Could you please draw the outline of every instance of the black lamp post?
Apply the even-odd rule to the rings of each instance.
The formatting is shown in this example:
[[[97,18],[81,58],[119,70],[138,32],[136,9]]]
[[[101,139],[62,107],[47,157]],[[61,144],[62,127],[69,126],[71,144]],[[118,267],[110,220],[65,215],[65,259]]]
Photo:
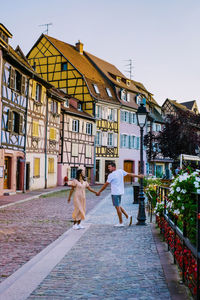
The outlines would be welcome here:
[[[144,127],[146,123],[148,113],[145,106],[144,107],[144,103],[141,103],[136,113],[137,117],[138,126],[140,127],[140,174],[144,175],[144,171],[143,152],[143,137]],[[140,180],[139,197],[138,195],[139,203],[139,207],[137,219],[138,221],[136,225],[146,225],[145,220],[146,222],[145,205],[145,201],[143,183],[143,178],[141,178]]]

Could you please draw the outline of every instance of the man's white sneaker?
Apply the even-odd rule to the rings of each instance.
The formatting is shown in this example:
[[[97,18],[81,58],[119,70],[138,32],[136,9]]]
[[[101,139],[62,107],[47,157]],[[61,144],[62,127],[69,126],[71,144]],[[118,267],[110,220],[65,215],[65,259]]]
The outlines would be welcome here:
[[[83,225],[79,224],[78,227],[79,225],[79,229],[85,229],[85,227]]]
[[[126,226],[122,223],[119,223],[113,226],[117,227],[122,227]]]
[[[74,230],[76,230],[80,229],[78,224],[74,224],[73,227]]]

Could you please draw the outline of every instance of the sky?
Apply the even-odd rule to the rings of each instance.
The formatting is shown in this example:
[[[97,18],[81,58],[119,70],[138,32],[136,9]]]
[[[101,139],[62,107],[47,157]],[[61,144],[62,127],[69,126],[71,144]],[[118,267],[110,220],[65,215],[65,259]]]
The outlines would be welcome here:
[[[175,100],[180,103],[192,100],[196,100],[200,110],[200,0],[194,0],[83,0],[39,0],[29,1],[25,0],[11,1],[0,0],[0,8],[1,22],[12,33],[13,37],[9,42],[14,49],[18,44],[26,55],[41,34],[45,31],[46,27],[41,25],[50,23],[48,35],[73,45],[79,40],[83,43],[86,51],[113,64],[124,74],[129,77],[127,72],[130,58],[133,66],[132,73],[132,79],[143,83],[147,90],[153,94],[156,101],[162,105],[167,98]]]

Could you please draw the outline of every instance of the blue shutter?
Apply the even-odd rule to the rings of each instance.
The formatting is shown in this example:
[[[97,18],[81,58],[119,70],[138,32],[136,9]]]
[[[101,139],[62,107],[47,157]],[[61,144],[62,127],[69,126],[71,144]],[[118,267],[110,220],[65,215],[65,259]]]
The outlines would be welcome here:
[[[123,136],[124,135],[120,134],[120,148],[123,148]]]
[[[129,122],[131,125],[132,121],[132,114],[133,113],[129,112]]]
[[[131,150],[131,136],[129,136],[129,147]]]

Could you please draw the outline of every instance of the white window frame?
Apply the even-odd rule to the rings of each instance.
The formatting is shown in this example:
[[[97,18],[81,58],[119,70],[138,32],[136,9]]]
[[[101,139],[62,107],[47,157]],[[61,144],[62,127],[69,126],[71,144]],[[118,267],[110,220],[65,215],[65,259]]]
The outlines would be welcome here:
[[[86,123],[86,134],[91,135],[92,135],[92,124],[90,123]]]
[[[108,132],[107,141],[107,146],[109,147],[113,147],[114,145],[114,137],[113,133]]]
[[[96,146],[101,146],[102,144],[102,132],[101,131],[97,131],[96,134]]]
[[[96,117],[97,119],[101,119],[102,115],[102,107],[100,105],[96,105]]]
[[[106,91],[109,97],[112,98],[112,94],[109,88],[106,88]]]
[[[72,119],[72,131],[75,132],[79,132],[79,120],[74,119],[73,121]]]
[[[93,87],[96,94],[100,94],[99,89],[97,85],[98,84],[93,84]]]
[[[108,108],[108,120],[113,121],[114,119],[114,109],[112,108]]]

